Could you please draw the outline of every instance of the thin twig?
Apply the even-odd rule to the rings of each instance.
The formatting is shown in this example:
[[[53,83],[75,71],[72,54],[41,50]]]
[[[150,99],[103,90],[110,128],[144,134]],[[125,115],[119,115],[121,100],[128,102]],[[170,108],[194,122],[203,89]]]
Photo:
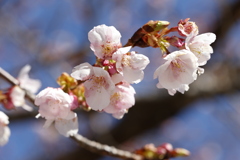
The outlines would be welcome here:
[[[70,138],[77,142],[80,146],[88,150],[101,154],[117,157],[124,159],[137,160],[142,160],[143,158],[142,156],[126,151],[118,149],[112,146],[105,145],[88,139],[79,134],[77,134],[70,137]],[[11,84],[14,85],[19,85],[19,81],[11,75],[6,71],[0,67],[0,76]],[[34,104],[35,95],[31,94],[25,90],[24,90],[26,93],[26,97],[28,100]]]

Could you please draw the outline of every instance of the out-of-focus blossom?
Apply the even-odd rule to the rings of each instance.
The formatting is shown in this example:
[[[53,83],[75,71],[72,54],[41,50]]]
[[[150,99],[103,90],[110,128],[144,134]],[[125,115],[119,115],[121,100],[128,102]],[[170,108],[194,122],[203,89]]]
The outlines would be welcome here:
[[[29,92],[34,94],[38,91],[41,86],[41,82],[38,80],[29,78],[29,76],[28,74],[31,68],[31,66],[29,65],[27,65],[23,67],[20,72],[17,79],[19,80],[19,86],[14,86],[10,88],[6,94],[7,99],[6,100],[3,104],[6,109],[13,109],[16,107],[21,107],[26,110],[28,111],[32,111],[33,109],[33,108],[26,104],[25,97],[25,90]]]
[[[31,68],[31,66],[29,65],[27,65],[23,67],[20,72],[17,79],[18,79],[20,83],[20,87],[23,89],[24,89],[34,94],[38,91],[41,86],[41,84],[40,80],[34,79],[29,78],[29,75],[28,75]]]
[[[183,49],[183,50],[173,52],[167,55],[164,59],[167,60],[164,64],[157,68],[157,69],[154,74],[154,78],[158,78],[159,82],[157,85],[158,88],[166,88],[172,96],[177,91],[183,92],[189,89],[187,85],[193,82],[197,77],[197,72],[198,66],[197,57],[191,52],[187,50]]]
[[[189,36],[190,34],[195,35],[199,34],[198,33],[198,26],[194,23],[196,22],[189,21],[190,18],[188,18],[184,20],[180,20],[178,24],[178,31],[181,36]]]
[[[123,116],[127,111],[127,110],[135,104],[135,100],[134,96],[135,92],[134,88],[129,84],[125,82],[124,83],[116,86],[114,91],[112,95],[111,94],[110,104],[103,110],[106,112],[111,114],[116,118],[121,119]]]
[[[198,59],[199,66],[205,65],[210,58],[210,54],[213,53],[213,50],[211,46],[209,45],[212,43],[216,40],[216,35],[213,33],[203,33],[205,34],[198,35],[196,36],[191,34],[191,35],[186,38],[185,47],[192,52],[193,52]]]
[[[88,34],[88,38],[91,44],[90,43],[90,47],[97,57],[103,59],[111,59],[112,55],[117,49],[121,47],[121,43],[120,41],[121,35],[119,31],[114,27],[112,26],[101,25],[94,27]]]
[[[8,141],[10,136],[10,130],[8,126],[9,123],[8,116],[1,111],[0,112],[0,146],[1,146],[5,145]]]
[[[76,79],[82,81],[87,80],[84,82],[85,92],[85,96],[87,104],[94,110],[99,111],[103,110],[103,109],[109,105],[110,101],[110,97],[115,87],[115,85],[112,80],[108,72],[105,70],[99,67],[92,67],[89,63],[85,63],[78,66],[74,67],[73,72],[72,70],[71,76]]]
[[[33,108],[26,104],[25,99],[25,91],[23,90],[18,86],[14,86],[12,87],[11,87],[6,95],[7,95],[7,99],[4,104],[3,102],[5,108],[9,110],[11,109],[15,109],[15,107],[21,107],[26,110],[28,111],[32,111],[33,109]]]
[[[132,48],[130,47],[124,47],[126,48],[121,48],[113,54],[113,58],[116,62],[116,68],[119,73],[123,75],[124,80],[130,83],[138,83],[142,80],[144,76],[144,72],[143,71],[150,61],[149,61],[148,57],[145,56],[141,54],[137,54],[134,52],[130,52],[128,51]]]
[[[36,97],[35,100],[35,105],[39,106],[39,114],[35,117],[40,117],[40,116],[46,119],[46,121],[44,125],[44,129],[45,128],[49,127],[55,120],[55,127],[58,131],[61,134],[67,137],[78,133],[78,125],[77,114],[72,111],[73,108],[76,108],[76,104],[73,97],[66,93],[61,89],[59,88],[52,88],[48,87],[40,92]]]

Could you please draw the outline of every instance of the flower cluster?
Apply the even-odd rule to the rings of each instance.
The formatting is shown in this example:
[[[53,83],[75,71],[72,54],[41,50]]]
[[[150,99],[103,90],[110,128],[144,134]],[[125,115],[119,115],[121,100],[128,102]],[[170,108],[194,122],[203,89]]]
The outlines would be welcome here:
[[[138,83],[143,79],[144,73],[143,71],[148,64],[150,60],[145,56],[137,53],[133,51],[130,51],[131,47],[122,47],[120,40],[121,35],[117,29],[112,26],[100,25],[95,27],[88,33],[88,37],[90,41],[90,47],[96,56],[96,62],[93,66],[88,63],[84,63],[79,65],[74,68],[71,74],[72,77],[83,82],[84,87],[85,91],[85,98],[87,103],[92,110],[99,111],[104,111],[111,114],[116,118],[120,119],[127,112],[129,108],[133,106],[135,102],[134,96],[135,92],[134,88],[129,84]]]
[[[35,103],[39,108],[39,113],[36,117],[42,117],[46,119],[44,127],[47,127],[54,122],[55,126],[59,133],[65,136],[70,136],[78,133],[78,127],[77,114],[72,111],[77,108],[81,108],[88,111],[91,110],[99,111],[108,113],[118,119],[122,118],[135,103],[135,91],[131,84],[141,82],[144,76],[144,70],[149,63],[148,57],[130,50],[133,46],[160,48],[162,51],[165,63],[156,69],[154,74],[154,78],[158,78],[159,82],[157,85],[158,88],[166,88],[170,95],[174,95],[177,91],[183,93],[189,89],[189,84],[196,80],[198,75],[202,74],[205,70],[201,68],[208,61],[213,50],[210,44],[214,42],[216,38],[215,34],[209,33],[198,35],[198,28],[195,23],[186,19],[180,21],[177,27],[167,28],[170,23],[166,21],[150,21],[142,27],[136,31],[132,37],[125,46],[122,46],[120,39],[122,34],[113,26],[100,25],[93,28],[88,34],[88,38],[90,42],[90,47],[96,57],[96,62],[92,65],[86,62],[74,67],[72,71],[71,76],[64,72],[57,81],[61,88],[47,88],[40,92],[36,97]],[[173,46],[179,49],[173,52],[168,51],[169,46]],[[166,36],[171,32],[177,32],[179,36]]]
[[[35,118],[42,117],[46,119],[44,127],[49,127],[54,121],[55,127],[59,133],[67,137],[76,134],[78,131],[78,127],[77,114],[72,111],[79,107],[86,110],[90,110],[101,111],[112,114],[116,118],[121,119],[131,106],[132,107],[135,103],[135,97],[134,99],[135,89],[129,84],[138,83],[143,79],[144,73],[143,71],[149,62],[149,59],[145,56],[132,51],[130,52],[131,47],[122,47],[120,40],[121,36],[119,32],[112,26],[101,25],[96,27],[95,27],[89,32],[88,36],[91,43],[90,47],[96,56],[96,62],[93,66],[88,63],[83,63],[75,67],[74,68],[70,76],[66,73],[64,73],[59,77],[57,81],[61,88],[47,88],[42,91],[36,96],[35,103],[39,108],[39,113]]]
[[[202,74],[204,71],[204,69],[199,67],[205,65],[210,58],[210,54],[214,52],[210,44],[214,42],[216,38],[215,33],[206,33],[199,35],[198,26],[188,18],[184,20],[180,20],[177,26],[172,28],[168,29],[169,22],[163,21],[150,21],[137,31],[128,42],[127,45],[133,46],[146,47],[150,46],[155,48],[159,47],[162,51],[165,62],[164,64],[157,68],[154,74],[154,79],[158,78],[159,82],[157,85],[158,88],[166,88],[170,95],[174,95],[178,91],[183,93],[189,89],[189,84],[196,80],[198,75]],[[178,50],[173,52],[169,52],[168,49],[171,46],[178,48]],[[179,36],[165,36],[172,32],[177,32]]]

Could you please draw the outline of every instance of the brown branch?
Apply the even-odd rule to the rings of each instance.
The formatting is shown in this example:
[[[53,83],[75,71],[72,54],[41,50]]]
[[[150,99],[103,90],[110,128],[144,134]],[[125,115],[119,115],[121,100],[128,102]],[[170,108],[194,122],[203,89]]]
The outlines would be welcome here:
[[[143,158],[142,156],[126,151],[118,149],[112,146],[105,145],[88,139],[79,134],[76,134],[76,135],[69,137],[75,141],[82,147],[93,152],[99,153],[99,154],[103,155],[107,155],[124,159],[138,160],[142,160]],[[11,75],[6,71],[0,67],[0,77],[9,82],[10,84],[15,85],[19,85],[19,81]],[[31,94],[25,90],[24,90],[26,93],[26,97],[28,100],[34,104],[35,95]]]
[[[141,160],[144,158],[139,155],[135,154],[134,154],[130,152],[122,150],[120,150],[112,146],[110,146],[98,143],[99,142],[92,141],[86,138],[81,135],[78,134],[71,137],[71,138],[76,141],[79,145],[86,149],[90,150],[90,151],[106,155],[117,157],[124,159]]]

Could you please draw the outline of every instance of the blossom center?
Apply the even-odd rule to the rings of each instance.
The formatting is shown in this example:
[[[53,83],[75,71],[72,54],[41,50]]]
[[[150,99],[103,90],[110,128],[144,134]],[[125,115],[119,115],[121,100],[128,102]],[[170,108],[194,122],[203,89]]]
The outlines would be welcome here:
[[[122,61],[122,65],[126,67],[127,66],[131,66],[131,58],[128,56],[123,56]]]
[[[180,76],[178,75],[182,72],[185,72],[184,66],[182,62],[183,61],[177,60],[173,60],[171,63],[171,67],[175,76]]]
[[[111,97],[111,104],[113,105],[117,103],[119,100],[120,102],[121,96],[122,95],[118,92],[115,92]]]
[[[111,42],[108,42],[104,45],[102,45],[102,52],[103,52],[105,57],[111,57],[114,51],[114,47],[111,46],[113,45],[109,43]]]

